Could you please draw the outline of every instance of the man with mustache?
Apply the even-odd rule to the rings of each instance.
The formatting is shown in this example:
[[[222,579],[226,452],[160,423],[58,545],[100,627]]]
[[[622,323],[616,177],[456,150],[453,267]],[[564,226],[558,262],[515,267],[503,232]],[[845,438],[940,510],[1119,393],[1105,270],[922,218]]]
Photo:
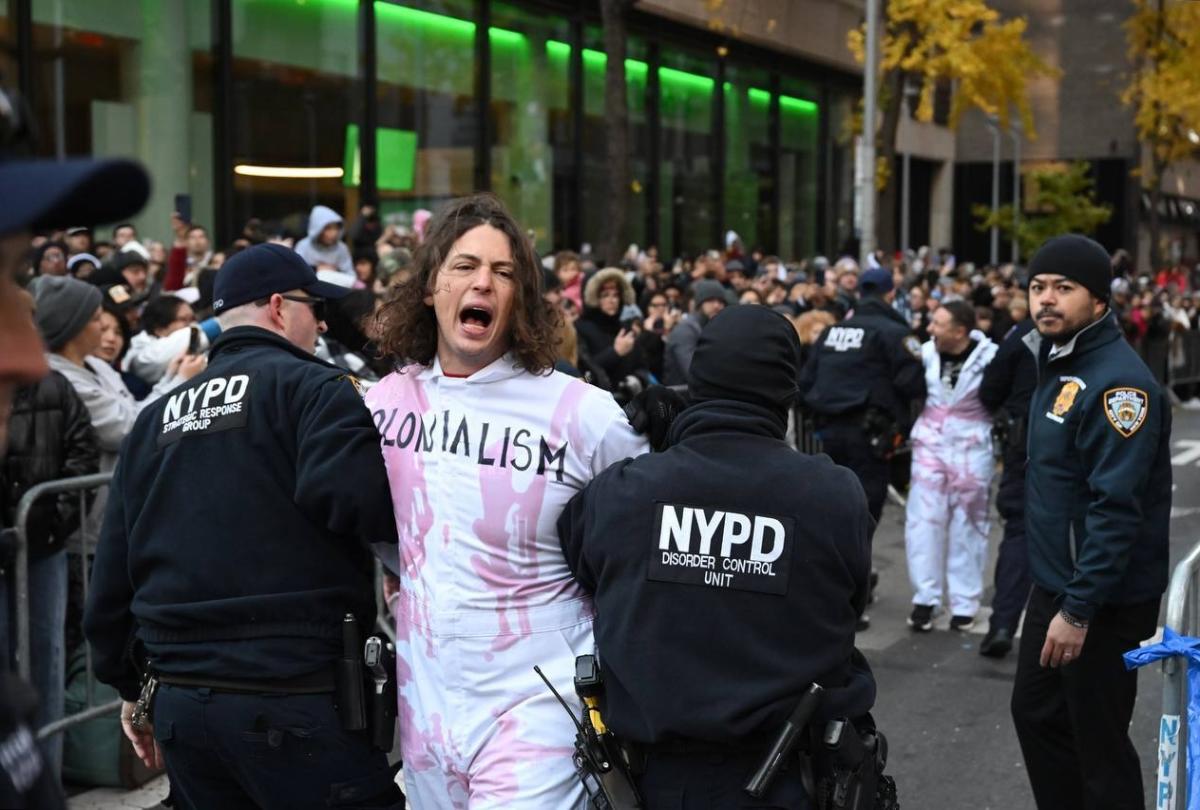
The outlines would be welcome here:
[[[1030,262],[1030,306],[1037,328],[1026,337],[1037,357],[1038,380],[1029,411],[1026,497],[1027,539],[1034,588],[1026,606],[1011,711],[1037,804],[1040,809],[1144,807],[1140,765],[1128,731],[1137,691],[1135,673],[1124,670],[1122,654],[1154,634],[1167,575],[1171,476],[1169,447],[1171,411],[1152,373],[1122,336],[1108,305],[1111,277],[1110,257],[1100,244],[1079,235],[1064,235],[1047,241]]]

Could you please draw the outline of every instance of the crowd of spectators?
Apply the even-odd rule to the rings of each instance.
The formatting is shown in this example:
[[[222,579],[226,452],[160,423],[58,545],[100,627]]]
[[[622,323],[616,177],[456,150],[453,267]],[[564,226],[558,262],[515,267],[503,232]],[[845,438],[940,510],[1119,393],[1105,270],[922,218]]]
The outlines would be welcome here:
[[[254,243],[273,242],[291,246],[326,279],[353,289],[349,296],[328,310],[328,331],[318,340],[317,355],[352,370],[367,386],[391,369],[372,349],[367,318],[399,285],[408,282],[429,212],[418,211],[407,228],[385,222],[373,207],[362,207],[348,227],[333,209],[316,205],[302,234],[253,218],[228,246],[215,246],[206,227],[172,216],[166,242],[144,237],[133,224],[123,223],[102,236],[84,227],[36,236],[26,272],[32,313],[46,343],[53,382],[30,387],[16,401],[30,427],[23,452],[19,436],[0,473],[0,517],[10,527],[20,495],[43,480],[113,469],[121,442],[144,406],[204,369],[204,350],[220,331],[212,316],[214,275],[228,257]],[[586,246],[542,257],[546,301],[559,313],[558,368],[611,392],[621,402],[651,384],[682,385],[700,333],[707,321],[728,306],[770,306],[791,319],[806,353],[823,332],[855,309],[862,268],[853,257],[786,259],[744,245],[731,233],[724,248],[671,259],[634,245],[613,261],[605,261]],[[1200,286],[1200,269],[1183,262],[1154,274],[1138,271],[1124,250],[1113,255],[1112,306],[1128,339],[1186,407],[1200,407],[1200,319],[1195,295]],[[962,300],[974,310],[976,328],[998,343],[1017,324],[1031,316],[1019,266],[992,267],[959,262],[949,252],[925,248],[903,255],[876,254],[868,263],[892,272],[896,308],[922,342],[929,338],[934,315],[943,304]],[[68,546],[79,524],[78,508],[64,497],[53,511],[38,514],[32,564]],[[68,586],[57,569],[34,577],[33,599],[44,605],[66,604]],[[42,677],[62,679],[63,651],[76,641],[78,598],[72,597],[67,619],[68,637],[47,658],[58,670]],[[90,503],[83,519],[85,540],[93,542],[103,504],[102,495]],[[62,711],[60,697],[51,692],[49,715]],[[77,559],[73,568],[76,582],[85,568]]]

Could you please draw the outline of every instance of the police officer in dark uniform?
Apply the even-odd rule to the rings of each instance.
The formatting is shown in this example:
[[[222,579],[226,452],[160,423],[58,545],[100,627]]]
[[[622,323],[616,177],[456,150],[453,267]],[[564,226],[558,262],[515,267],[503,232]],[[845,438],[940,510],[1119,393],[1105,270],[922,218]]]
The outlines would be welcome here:
[[[1038,380],[1030,405],[1026,494],[1027,542],[1034,585],[1025,612],[1012,700],[1012,714],[1037,806],[1043,810],[1070,808],[1143,808],[1142,768],[1128,733],[1137,693],[1137,675],[1125,667],[1122,655],[1155,633],[1162,593],[1167,585],[1172,476],[1170,458],[1171,408],[1153,374],[1125,339],[1108,305],[1112,267],[1105,248],[1081,235],[1051,238],[1032,258],[1029,271],[1030,309],[1038,334]]]
[[[341,297],[346,289],[318,281],[312,269],[293,251],[271,244],[248,248],[226,262],[216,278],[214,307],[224,331],[212,346],[207,370],[143,410],[127,440],[113,479],[84,621],[99,679],[116,687],[124,701],[122,719],[128,736],[148,764],[163,759],[181,807],[403,807],[385,755],[371,746],[367,732],[344,730],[346,706],[335,707],[335,661],[344,656],[347,623],[365,637],[374,624],[373,565],[369,542],[396,547],[397,537],[377,432],[352,377],[312,355],[323,326],[324,299]],[[139,691],[141,648],[159,685],[153,701],[153,736],[132,717]]]
[[[828,689],[819,717],[866,715],[875,700],[874,680],[854,645],[855,620],[868,595],[870,518],[862,488],[852,473],[821,457],[800,454],[784,442],[788,412],[796,397],[798,337],[788,320],[764,307],[732,307],[715,317],[702,332],[689,374],[691,405],[673,421],[669,449],[613,465],[570,502],[557,525],[567,562],[583,587],[594,595],[597,613],[594,627],[605,693],[601,701],[603,723],[638,752],[637,781],[647,808],[809,807],[798,766],[783,772],[760,801],[745,795],[742,788],[806,688],[815,681]]]
[[[891,305],[895,295],[891,273],[879,267],[863,273],[859,283],[862,297],[847,319],[824,330],[799,376],[800,397],[805,408],[814,414],[822,449],[838,464],[853,470],[864,488],[874,525],[878,524],[887,495],[891,460],[895,451],[913,426],[913,402],[925,398],[926,390],[920,345],[902,316]],[[856,627],[864,631],[870,624],[865,613],[860,616]],[[872,591],[877,575],[872,571]]]
[[[881,268],[866,271],[859,282],[862,296],[849,318],[824,330],[800,376],[799,385],[804,406],[815,414],[822,448],[836,463],[854,470],[865,490],[872,518],[878,523],[887,494],[890,459],[899,439],[907,435],[913,424],[913,401],[924,399],[926,391],[920,345],[902,316],[890,305],[895,295],[891,273]]]
[[[1037,379],[1036,356],[1027,337],[1034,329],[1034,321],[1030,318],[1012,328],[985,369],[979,389],[980,401],[992,412],[1003,463],[1003,470],[995,502],[1005,525],[995,568],[992,609],[988,630],[978,651],[986,657],[1003,658],[1011,649],[1031,585],[1025,527],[1025,468],[1027,456],[1026,446],[1029,404]]]

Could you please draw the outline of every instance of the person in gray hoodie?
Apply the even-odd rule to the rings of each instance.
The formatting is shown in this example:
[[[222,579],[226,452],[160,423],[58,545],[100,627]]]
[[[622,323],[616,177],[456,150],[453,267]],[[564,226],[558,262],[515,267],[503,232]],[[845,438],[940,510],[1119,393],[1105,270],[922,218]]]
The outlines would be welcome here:
[[[353,261],[349,249],[342,240],[344,222],[341,216],[327,206],[317,205],[311,211],[308,223],[308,235],[296,245],[295,250],[306,262],[318,270],[331,269],[354,277]]]

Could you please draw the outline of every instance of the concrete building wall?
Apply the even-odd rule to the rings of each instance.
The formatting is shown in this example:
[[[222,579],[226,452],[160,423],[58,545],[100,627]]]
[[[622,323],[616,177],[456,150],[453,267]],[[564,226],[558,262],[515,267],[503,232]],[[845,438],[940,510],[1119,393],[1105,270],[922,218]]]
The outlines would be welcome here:
[[[1022,138],[1022,160],[1060,160],[1132,157],[1138,153],[1131,112],[1120,102],[1120,93],[1128,79],[1124,22],[1133,6],[1126,0],[992,0],[991,4],[1005,17],[1023,16],[1028,20],[1027,39],[1042,59],[1062,72],[1059,78],[1038,78],[1028,85],[1037,139]],[[991,161],[993,140],[982,113],[969,113],[963,120],[957,132],[957,158],[963,162]],[[1005,142],[1001,159],[1012,159],[1011,144]]]

